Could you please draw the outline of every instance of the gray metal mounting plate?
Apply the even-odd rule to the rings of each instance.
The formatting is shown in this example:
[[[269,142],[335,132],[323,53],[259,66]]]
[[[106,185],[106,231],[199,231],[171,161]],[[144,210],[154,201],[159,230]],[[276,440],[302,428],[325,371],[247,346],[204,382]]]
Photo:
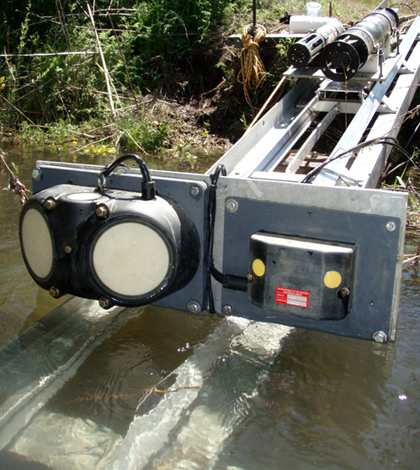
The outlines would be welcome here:
[[[222,288],[214,284],[221,311],[228,305],[234,315],[261,321],[273,322],[302,327],[369,340],[376,331],[383,331],[392,339],[395,335],[405,227],[406,195],[379,190],[359,190],[344,188],[322,188],[314,186],[221,178],[219,185],[218,207],[219,215],[216,221],[216,236],[215,251],[216,267],[225,273],[246,276],[248,269],[249,240],[252,234],[263,231],[289,236],[303,237],[334,242],[354,244],[356,249],[355,281],[349,313],[342,321],[325,321],[303,319],[297,316],[266,312],[248,302],[246,293]],[[231,198],[238,204],[235,213],[224,209]]]

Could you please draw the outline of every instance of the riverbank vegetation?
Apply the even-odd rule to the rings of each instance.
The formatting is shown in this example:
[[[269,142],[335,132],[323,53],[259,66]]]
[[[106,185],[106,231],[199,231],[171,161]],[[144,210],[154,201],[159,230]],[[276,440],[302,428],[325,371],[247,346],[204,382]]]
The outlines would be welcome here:
[[[3,136],[17,140],[46,141],[61,145],[75,142],[94,146],[95,151],[112,148],[137,146],[148,153],[175,144],[181,128],[186,142],[190,136],[200,141],[200,136],[191,129],[196,124],[203,126],[203,135],[209,135],[209,115],[213,112],[212,97],[218,90],[212,91],[231,73],[229,59],[222,60],[223,46],[228,34],[240,26],[246,11],[250,14],[249,1],[207,0],[155,0],[151,1],[123,0],[48,2],[41,0],[6,0],[4,16],[6,20],[0,27],[0,35],[6,39],[0,67],[2,117],[1,122]]]
[[[49,2],[45,0],[4,0],[0,36],[4,39],[0,60],[0,130],[3,137],[17,141],[28,141],[73,146],[80,151],[87,151],[86,143],[97,152],[116,150],[120,147],[139,147],[146,152],[153,152],[162,148],[190,142],[201,146],[211,136],[220,136],[221,142],[238,137],[271,92],[286,67],[285,55],[288,44],[266,47],[261,52],[266,69],[265,84],[252,94],[252,108],[246,102],[241,84],[236,80],[240,67],[240,49],[228,44],[228,35],[241,32],[244,26],[252,22],[252,0],[246,0],[74,0]],[[306,2],[260,0],[257,4],[257,21],[273,32],[280,31],[285,25],[287,15],[304,13]],[[344,1],[324,2],[323,12],[353,20],[370,12],[376,1],[369,0],[372,5],[367,4],[350,10]]]

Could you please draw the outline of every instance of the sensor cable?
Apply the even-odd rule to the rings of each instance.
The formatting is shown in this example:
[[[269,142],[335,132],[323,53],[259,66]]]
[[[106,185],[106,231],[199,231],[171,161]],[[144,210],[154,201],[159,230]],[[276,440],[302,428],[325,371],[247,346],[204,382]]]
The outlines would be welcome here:
[[[213,175],[211,175],[211,181],[209,193],[207,217],[209,230],[208,234],[207,247],[205,259],[206,269],[206,281],[207,302],[210,313],[215,313],[214,300],[211,281],[212,277],[226,288],[233,290],[247,291],[247,278],[241,276],[226,274],[222,273],[215,268],[213,255],[214,241],[216,206],[216,195],[218,179],[221,175],[226,177],[226,169],[224,165],[220,164],[216,169]]]

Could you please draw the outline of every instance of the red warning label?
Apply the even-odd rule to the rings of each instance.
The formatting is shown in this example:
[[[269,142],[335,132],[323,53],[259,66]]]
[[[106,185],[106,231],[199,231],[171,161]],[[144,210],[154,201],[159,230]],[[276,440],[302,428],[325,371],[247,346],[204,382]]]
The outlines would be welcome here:
[[[276,297],[275,299],[276,303],[304,308],[308,308],[309,302],[309,292],[289,288],[277,287],[276,290]]]

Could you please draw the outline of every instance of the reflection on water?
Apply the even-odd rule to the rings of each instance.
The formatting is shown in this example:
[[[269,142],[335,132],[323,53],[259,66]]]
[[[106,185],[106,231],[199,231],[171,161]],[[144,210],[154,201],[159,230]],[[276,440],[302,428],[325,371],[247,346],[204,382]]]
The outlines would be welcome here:
[[[320,333],[297,331],[285,343],[282,351],[268,370],[265,379],[258,387],[258,392],[252,403],[252,418],[242,426],[241,431],[233,435],[229,446],[221,462],[233,462],[241,468],[246,468],[246,462],[257,453],[261,468],[275,468],[274,461],[282,462],[280,468],[329,468],[334,461],[335,468],[348,469],[373,468],[376,460],[363,436],[368,433],[371,440],[373,436],[369,429],[379,413],[383,412],[385,405],[383,389],[390,371],[386,364],[392,363],[393,350],[380,351],[376,345],[339,338],[332,338]]]
[[[0,453],[0,467],[8,468],[4,462],[19,458],[35,462],[26,468],[104,468],[114,468],[257,469],[417,469],[420,458],[420,324],[420,273],[417,267],[405,267],[403,274],[397,343],[382,345],[308,331],[247,323],[234,323],[209,315],[195,316],[166,309],[152,308],[123,310],[107,325],[106,334],[86,328],[90,321],[82,317],[61,319],[59,325],[39,326],[36,338],[15,344],[16,349],[3,357],[0,385],[0,412],[11,399],[21,400],[23,391],[37,394],[28,401],[25,420],[14,419],[17,433],[0,428],[3,449]],[[11,204],[11,194],[2,192],[0,196],[2,232],[0,247],[0,342],[4,344],[22,329],[51,310],[52,298],[34,286],[21,261],[17,239],[18,198]],[[27,180],[33,162],[16,154],[21,180]],[[408,234],[406,252],[416,252],[419,234]],[[62,377],[56,387],[39,379],[49,374]],[[77,344],[86,344],[83,361],[73,357]],[[71,375],[64,365],[58,374],[57,367],[70,361],[78,365]],[[47,333],[60,326],[61,332],[52,339]],[[36,351],[46,357],[37,361]],[[18,362],[29,355],[33,361]]]
[[[180,365],[191,353],[195,345],[206,338],[215,326],[216,317],[204,317],[192,318],[186,313],[148,307],[141,316],[136,316],[125,324],[120,330],[102,343],[79,369],[72,382],[62,388],[48,404],[48,410],[71,416],[91,419],[97,423],[111,428],[117,433],[125,435],[139,403],[150,393],[150,389],[157,385],[168,373]],[[123,315],[130,315],[129,310]]]

